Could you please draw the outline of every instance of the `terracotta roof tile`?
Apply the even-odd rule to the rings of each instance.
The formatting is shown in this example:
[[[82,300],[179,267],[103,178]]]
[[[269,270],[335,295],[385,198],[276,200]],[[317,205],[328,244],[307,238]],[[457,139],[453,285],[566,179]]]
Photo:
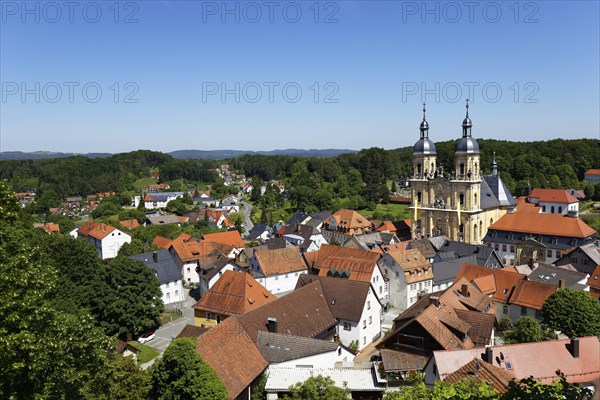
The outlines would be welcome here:
[[[433,279],[433,268],[426,258],[422,255],[420,251],[416,249],[409,249],[404,251],[389,252],[390,255],[405,272],[405,278],[408,283],[413,283]]]
[[[329,245],[323,244],[319,251],[309,252],[304,255],[307,265],[312,269],[319,269],[318,276],[328,276],[329,271],[337,270],[350,271],[349,279],[370,282],[375,268],[378,268],[377,263],[381,255],[377,253],[354,248]]]
[[[585,175],[600,175],[600,169],[589,169],[589,170],[585,172]]]
[[[236,314],[242,314],[275,300],[275,296],[269,292],[249,274],[245,272],[235,272],[229,270],[225,272],[209,290],[193,307],[200,310],[209,311],[224,315],[230,316]]]
[[[504,269],[496,269],[465,263],[455,278],[455,282],[464,277],[467,281],[472,281],[476,284],[481,283],[487,294],[490,294],[491,285],[488,278],[483,280],[482,277],[493,276],[495,289],[491,296],[494,301],[507,304],[519,282],[526,279],[526,275],[521,274],[514,272],[505,271]]]
[[[227,389],[229,399],[236,399],[268,366],[268,362],[262,355],[255,344],[255,340],[250,337],[236,316],[232,316],[226,319],[216,327],[198,337],[196,346],[196,350],[205,362],[213,368]]]
[[[307,268],[298,247],[291,247],[289,248],[285,248],[270,250],[260,250],[255,252],[255,256],[263,273],[268,276],[283,274],[298,271],[306,270]]]
[[[557,286],[545,283],[523,280],[518,282],[513,294],[510,299],[510,303],[538,310],[541,310],[543,304],[547,298],[555,292],[558,288]]]
[[[600,265],[597,265],[595,269],[588,279],[587,284],[590,288],[594,288],[595,289],[600,290]]]
[[[575,218],[560,214],[543,214],[530,210],[534,204],[519,202],[516,212],[506,214],[488,228],[491,230],[497,230],[548,235],[565,237],[584,238],[592,235],[597,232],[579,218]]]
[[[357,212],[353,210],[345,209],[340,209],[324,220],[324,224],[329,224],[331,219],[334,219],[338,228],[343,229],[345,233],[352,234],[361,234],[365,229],[368,230],[370,229],[371,225],[370,221]]]
[[[473,359],[473,360],[449,375],[443,380],[453,384],[463,379],[468,379],[486,382],[494,387],[498,392],[502,394],[506,392],[509,382],[513,380],[514,376],[508,371],[502,368],[500,368],[476,358]]]
[[[225,244],[234,248],[244,248],[244,242],[238,230],[232,230],[230,231],[208,234],[204,234],[203,239],[207,242],[220,243]]]
[[[128,229],[135,229],[139,227],[139,222],[136,220],[138,219],[131,219],[127,220],[122,220],[118,222],[124,227]]]
[[[186,324],[179,334],[178,334],[176,338],[180,338],[189,337],[196,338],[198,337],[209,330],[209,328],[196,326],[188,324]]]
[[[536,188],[526,197],[530,198],[535,198],[542,202],[565,203],[576,203],[579,201],[567,191],[562,189],[544,189]]]
[[[101,240],[103,239],[116,229],[115,227],[102,223],[90,222],[78,229],[78,233],[84,236],[89,236]]]

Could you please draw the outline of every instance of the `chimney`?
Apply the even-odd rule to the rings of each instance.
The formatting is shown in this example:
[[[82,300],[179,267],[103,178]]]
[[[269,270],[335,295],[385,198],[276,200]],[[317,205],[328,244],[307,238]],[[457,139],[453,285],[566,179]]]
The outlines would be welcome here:
[[[277,318],[273,317],[268,317],[267,320],[267,327],[269,332],[273,333],[277,333]]]
[[[154,251],[153,254],[153,259],[155,263],[158,263],[158,255],[156,251]]]
[[[534,259],[532,258],[530,258],[528,264],[529,267],[533,270],[535,266],[534,265]]]
[[[490,347],[486,347],[485,352],[485,361],[492,365],[493,365],[493,349]]]
[[[434,305],[437,308],[441,307],[440,306],[440,301],[439,296],[430,296],[430,305]]]
[[[463,283],[461,286],[461,295],[465,297],[469,297],[468,286],[466,283]]]
[[[580,339],[576,337],[570,339],[570,351],[571,353],[574,358],[579,358],[580,344]]]
[[[558,287],[561,288],[565,288],[565,281],[563,279],[559,279]]]

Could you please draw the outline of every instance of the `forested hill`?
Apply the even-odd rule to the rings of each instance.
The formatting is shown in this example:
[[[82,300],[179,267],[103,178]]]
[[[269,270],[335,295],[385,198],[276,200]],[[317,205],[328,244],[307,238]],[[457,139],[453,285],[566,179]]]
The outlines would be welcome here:
[[[302,157],[334,157],[341,154],[355,153],[355,150],[343,149],[281,149],[283,150],[261,151],[223,150],[179,150],[166,153],[174,158],[183,159],[195,159],[218,160],[229,159],[245,155],[284,155]],[[105,158],[114,155],[110,153],[90,153],[82,154],[40,151],[34,152],[7,151],[9,152],[0,152],[0,160],[32,160],[43,159],[64,158],[78,156],[82,156],[90,158],[96,158],[100,157]]]
[[[215,171],[219,163],[215,160],[191,160],[177,159],[167,154],[144,150],[118,154],[103,158],[91,158],[80,156],[52,159],[26,160],[0,160],[0,178],[9,179],[16,192],[35,187],[41,193],[51,188],[61,197],[108,191],[134,190],[133,181],[148,177],[152,168],[159,168],[162,183],[181,179],[186,183],[201,183],[222,185]],[[325,198],[329,196],[343,198],[359,194],[370,201],[380,201],[385,195],[387,180],[410,175],[413,143],[405,143],[409,146],[394,150],[385,150],[377,148],[366,149],[359,152],[331,157],[301,157],[281,155],[245,155],[225,161],[249,177],[258,176],[264,180],[279,179],[294,189],[311,190]],[[514,142],[479,139],[483,172],[489,174],[494,150],[501,175],[510,190],[516,195],[522,194],[524,185],[529,181],[533,187],[550,187],[581,188],[584,172],[590,168],[600,168],[600,141],[591,139],[557,140],[533,142]],[[436,143],[439,162],[447,172],[453,170],[452,162],[455,141]]]

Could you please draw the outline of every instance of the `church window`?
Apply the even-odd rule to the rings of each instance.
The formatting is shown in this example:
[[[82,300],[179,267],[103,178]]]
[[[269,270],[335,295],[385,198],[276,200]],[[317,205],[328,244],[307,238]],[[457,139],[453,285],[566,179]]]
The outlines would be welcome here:
[[[434,163],[432,161],[431,166],[431,172],[433,173],[435,169],[434,167]]]
[[[562,212],[562,208],[560,205],[558,208],[558,213],[561,214]]]
[[[465,194],[461,193],[459,195],[459,201],[460,205],[464,205],[464,195]]]
[[[463,233],[464,231],[464,224],[460,224],[459,227],[459,233]]]
[[[420,203],[421,203],[421,192],[417,192],[417,202]]]
[[[476,163],[475,162],[475,166],[474,170],[475,174],[478,174],[478,164]]]
[[[473,225],[473,238],[476,242],[477,240],[477,225]]]
[[[553,206],[551,206],[551,212],[553,215],[555,211],[555,207]]]
[[[464,163],[461,162],[460,165],[460,174],[461,176],[465,174],[465,167]]]
[[[546,207],[544,204],[542,207],[542,212],[545,213],[546,211]]]
[[[420,163],[418,163],[417,166],[417,175],[421,175],[421,172],[422,168]]]
[[[490,225],[494,224],[493,223],[493,219],[491,217],[490,221]]]
[[[474,206],[477,207],[478,203],[477,199],[477,195],[475,192],[474,197]]]

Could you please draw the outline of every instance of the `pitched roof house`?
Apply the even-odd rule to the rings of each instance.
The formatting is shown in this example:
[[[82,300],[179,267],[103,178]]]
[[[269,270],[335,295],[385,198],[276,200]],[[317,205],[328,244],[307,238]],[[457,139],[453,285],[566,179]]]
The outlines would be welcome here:
[[[600,300],[600,265],[597,265],[595,269],[590,276],[587,282],[588,287],[589,286],[590,290],[590,294],[595,298]]]
[[[555,265],[560,266],[570,264],[579,271],[589,274],[593,272],[596,266],[600,264],[600,250],[595,243],[590,243],[566,250],[559,259],[555,261]]]
[[[221,275],[216,282],[201,298],[194,306],[195,326],[212,326],[220,323],[225,319],[233,315],[241,314],[254,309],[274,300],[275,296],[270,293],[248,273],[228,270]]]
[[[119,250],[123,244],[131,242],[131,236],[110,225],[100,223],[90,222],[79,228],[77,232],[79,238],[87,239],[91,244],[95,246],[98,253],[101,259],[113,258],[117,256]]]
[[[181,271],[174,261],[170,253],[165,250],[154,252],[149,252],[129,257],[134,260],[143,262],[145,265],[153,270],[160,284],[160,288],[162,292],[162,299],[164,304],[167,305],[182,302],[184,299],[184,293],[181,280],[182,276]]]
[[[254,257],[250,260],[249,265],[251,270],[254,274],[256,279],[272,293],[282,294],[290,291],[294,289],[299,275],[307,273],[308,269],[303,259],[299,248],[294,247],[269,250],[259,250],[254,253]]]

